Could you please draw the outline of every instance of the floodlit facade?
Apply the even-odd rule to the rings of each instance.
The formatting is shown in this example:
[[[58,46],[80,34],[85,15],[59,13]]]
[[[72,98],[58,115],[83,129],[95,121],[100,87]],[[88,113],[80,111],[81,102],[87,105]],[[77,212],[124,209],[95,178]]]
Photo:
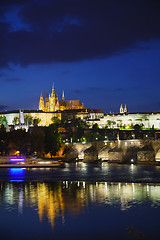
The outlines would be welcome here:
[[[46,96],[44,100],[42,92],[41,90],[41,94],[39,102],[39,110],[46,112],[53,112],[58,110],[62,110],[77,109],[83,109],[84,107],[80,100],[67,100],[66,102],[64,95],[64,90],[62,93],[62,100],[60,100],[59,101],[58,96],[55,92],[54,85],[53,83],[52,92],[48,97],[48,93],[47,92]]]
[[[57,118],[61,120],[61,113],[59,112],[50,112],[34,111],[36,110],[29,111],[25,110],[24,113],[24,118],[27,117],[32,117],[32,119],[39,119],[40,121],[38,125],[41,126],[49,126],[52,122],[52,118]],[[16,125],[15,120],[16,118],[19,119],[19,112],[17,109],[17,111],[0,113],[0,116],[5,116],[7,121],[7,123],[9,126],[14,125]],[[16,123],[19,124],[19,121]]]
[[[100,128],[104,128],[106,125],[109,128],[125,127],[126,129],[131,127],[137,124],[141,126],[144,126],[144,128],[155,128],[160,129],[160,112],[151,112],[133,113],[129,113],[126,105],[125,105],[124,109],[122,104],[121,103],[120,109],[120,113],[110,113],[103,116],[105,117],[98,119],[100,120],[93,121],[95,120],[89,121],[89,122],[90,125],[94,125],[96,123],[98,124]]]

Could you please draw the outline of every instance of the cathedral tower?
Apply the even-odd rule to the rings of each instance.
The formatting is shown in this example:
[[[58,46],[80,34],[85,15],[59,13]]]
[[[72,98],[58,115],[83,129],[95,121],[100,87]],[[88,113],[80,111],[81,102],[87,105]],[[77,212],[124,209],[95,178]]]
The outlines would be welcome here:
[[[41,93],[41,94],[39,102],[39,110],[45,111],[43,110],[45,110],[44,107],[44,99],[42,94],[42,90]]]
[[[48,112],[50,111],[49,104],[48,92],[47,94],[46,92],[45,105],[45,111]]]
[[[54,86],[54,84],[53,84],[51,96],[49,98],[49,108],[50,112],[56,111],[55,110],[56,100],[56,96]]]
[[[54,84],[53,82],[52,90],[51,97],[55,97],[55,93]]]
[[[64,95],[64,91],[63,89],[62,96],[62,101],[66,100],[65,99]]]
[[[45,101],[44,100],[42,93],[41,91],[41,94],[39,102],[39,110],[45,111],[48,112],[54,112],[60,110],[76,109],[82,109],[84,108],[82,102],[81,104],[80,100],[71,100],[67,101],[65,100],[64,91],[62,93],[62,100],[58,100],[58,96],[55,92],[54,85],[53,83],[52,90],[51,95],[50,93],[48,97],[48,93],[46,94]],[[123,111],[124,113],[124,108]]]

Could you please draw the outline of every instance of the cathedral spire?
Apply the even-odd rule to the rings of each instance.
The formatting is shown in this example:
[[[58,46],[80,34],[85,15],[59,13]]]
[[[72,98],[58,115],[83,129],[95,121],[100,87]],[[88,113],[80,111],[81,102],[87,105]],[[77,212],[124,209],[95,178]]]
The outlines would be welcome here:
[[[54,84],[54,82],[52,88],[52,93],[55,93]]]
[[[44,100],[42,92],[42,89],[41,92],[39,103],[39,110],[40,110],[44,111]]]
[[[55,93],[54,84],[53,82],[52,90],[51,97],[55,96]]]
[[[48,91],[46,94],[46,99],[48,99]]]
[[[62,96],[62,101],[66,100],[65,99],[64,95],[64,91],[63,89]]]

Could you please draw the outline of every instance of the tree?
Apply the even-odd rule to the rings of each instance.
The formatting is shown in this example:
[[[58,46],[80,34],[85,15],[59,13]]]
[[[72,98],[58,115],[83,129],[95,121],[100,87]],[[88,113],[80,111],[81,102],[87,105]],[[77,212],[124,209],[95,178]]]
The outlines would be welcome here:
[[[133,126],[133,129],[136,130],[142,130],[142,126],[138,124],[137,124]]]
[[[21,151],[19,152],[26,155],[27,153],[28,155],[30,143],[30,137],[29,133],[24,130],[20,129],[16,130],[14,130],[9,133],[9,137],[10,145],[11,149],[15,151]]]
[[[46,153],[50,153],[51,154],[51,158],[56,155],[56,154],[60,148],[61,144],[61,140],[60,135],[58,132],[58,130],[56,126],[54,125],[56,124],[52,124],[46,129],[45,138],[45,151]]]
[[[111,120],[107,120],[107,122],[105,126],[105,128],[110,128],[111,124]]]
[[[107,120],[107,122],[105,126],[105,128],[113,128],[116,124],[116,122],[115,121]]]
[[[51,120],[52,123],[57,125],[61,124],[61,120],[57,117],[52,117]]]
[[[7,120],[5,116],[0,116],[0,125],[4,125],[4,127],[7,123]]]
[[[1,127],[0,130],[0,155],[6,155],[8,152],[9,148],[8,133],[7,133],[5,128],[3,127]]]
[[[18,117],[14,117],[13,121],[12,122],[14,125],[19,124],[19,118]]]
[[[25,115],[24,117],[24,121],[25,125],[29,124],[27,125],[32,125],[33,123],[33,117],[28,115]]]
[[[38,154],[38,155],[42,153],[44,150],[44,145],[45,135],[44,133],[40,128],[36,127],[32,130],[31,135],[31,151],[32,153],[37,152]]]
[[[42,120],[38,118],[34,118],[36,119],[33,119],[33,124],[34,126],[38,126],[41,121]]]
[[[99,129],[99,127],[97,123],[95,123],[92,127],[92,129]]]
[[[111,121],[112,127],[116,125],[116,122],[115,121]]]
[[[85,137],[88,142],[94,142],[92,141],[102,140],[103,139],[102,136],[101,137],[99,133],[90,132],[92,133],[87,134]]]
[[[83,128],[80,127],[76,129],[78,130],[74,132],[72,136],[73,143],[74,142],[78,141],[78,139],[81,139],[84,133],[84,132]]]

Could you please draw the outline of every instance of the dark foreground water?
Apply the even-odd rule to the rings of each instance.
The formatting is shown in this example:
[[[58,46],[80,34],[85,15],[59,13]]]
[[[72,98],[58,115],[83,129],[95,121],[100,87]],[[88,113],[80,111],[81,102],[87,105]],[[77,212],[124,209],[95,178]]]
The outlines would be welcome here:
[[[160,167],[127,166],[111,165],[106,164],[97,166],[89,165],[79,163],[77,164],[68,164],[62,168],[48,169],[0,169],[0,239],[30,240],[71,239],[110,239],[160,239]]]

